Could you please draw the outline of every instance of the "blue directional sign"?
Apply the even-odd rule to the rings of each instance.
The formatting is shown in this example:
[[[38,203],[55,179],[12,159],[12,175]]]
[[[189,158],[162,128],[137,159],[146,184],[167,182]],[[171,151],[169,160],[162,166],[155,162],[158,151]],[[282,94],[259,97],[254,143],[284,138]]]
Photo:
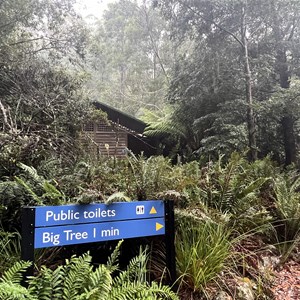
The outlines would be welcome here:
[[[151,218],[164,217],[165,210],[164,207],[164,202],[160,200],[153,200],[149,201],[120,202],[107,205],[105,204],[70,205],[56,206],[41,206],[35,207],[35,227],[52,226],[82,224],[101,222],[108,222],[124,220],[131,220]]]
[[[44,248],[48,247],[69,245],[95,242],[99,242],[122,239],[161,235],[165,235],[165,222],[164,218],[151,218],[153,219],[121,221],[113,222],[96,223],[61,226],[36,228],[34,240],[34,248]]]
[[[22,227],[21,256],[22,260],[28,260],[34,262],[35,258],[35,253],[34,249],[99,242],[132,238],[159,236],[164,235],[166,248],[166,266],[170,274],[171,283],[175,283],[176,277],[175,252],[174,239],[175,234],[174,229],[174,205],[172,201],[151,200],[149,201],[120,202],[107,205],[103,204],[72,205],[52,206],[40,206],[24,207],[22,210]],[[33,275],[33,268],[29,270],[27,275]]]

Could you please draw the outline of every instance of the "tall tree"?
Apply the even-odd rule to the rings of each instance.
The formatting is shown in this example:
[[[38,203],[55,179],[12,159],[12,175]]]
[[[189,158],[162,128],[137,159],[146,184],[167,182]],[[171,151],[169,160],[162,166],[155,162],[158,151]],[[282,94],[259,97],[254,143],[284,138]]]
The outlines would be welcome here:
[[[299,11],[300,5],[294,1],[288,1],[285,3],[281,1],[271,1],[271,8],[273,12],[272,17],[272,28],[273,38],[275,42],[275,55],[276,53],[275,69],[279,77],[280,87],[284,89],[290,88],[290,82],[293,68],[291,60],[288,53],[295,57],[295,53],[290,50],[292,50],[289,44],[298,43],[299,35],[296,34],[299,29],[300,15]],[[285,154],[285,164],[288,165],[292,163],[296,163],[297,157],[297,147],[295,127],[295,119],[292,114],[288,113],[288,106],[281,118],[281,123],[283,135],[283,139]],[[289,103],[285,104],[289,106]]]
[[[8,160],[15,163],[19,160],[31,163],[38,162],[52,155],[62,155],[70,151],[81,119],[84,114],[83,94],[80,89],[82,82],[83,76],[78,76],[78,71],[84,52],[83,48],[85,43],[86,31],[81,20],[72,9],[72,1],[66,0],[60,1],[46,0],[2,1],[0,6],[0,129],[1,165]]]
[[[247,1],[216,1],[179,1],[163,1],[162,9],[166,12],[175,7],[174,11],[176,22],[183,20],[184,24],[181,25],[184,31],[195,36],[195,40],[203,45],[206,45],[207,49],[212,48],[210,45],[216,42],[216,37],[222,40],[222,47],[227,47],[236,43],[236,46],[240,48],[240,70],[245,82],[244,96],[247,104],[247,116],[246,120],[248,128],[248,136],[249,156],[251,160],[257,159],[256,132],[256,128],[253,107],[253,83],[249,55],[248,37],[251,35],[251,31],[257,30],[257,28],[248,26],[251,21],[252,15],[248,13],[250,8]],[[214,50],[218,52],[219,48]]]
[[[90,70],[91,78],[89,86],[93,93],[95,99],[109,104],[133,115],[137,115],[141,114],[141,108],[146,107],[155,109],[156,106],[161,106],[164,101],[164,97],[168,82],[168,78],[172,62],[172,45],[168,37],[166,23],[153,8],[148,1],[139,2],[132,0],[120,0],[120,1],[110,4],[96,28],[90,47]]]
[[[191,119],[198,128],[207,133],[207,138],[204,134],[201,140],[203,145],[213,140],[209,137],[216,135],[215,127],[223,130],[231,124],[242,125],[243,121],[247,123],[249,155],[251,160],[256,159],[258,149],[261,156],[265,152],[263,140],[267,137],[257,136],[263,132],[263,127],[267,125],[257,114],[259,105],[271,97],[278,88],[288,88],[291,72],[291,66],[298,54],[290,41],[297,39],[297,30],[299,22],[299,1],[270,0],[266,1],[248,0],[239,1],[231,0],[222,1],[216,0],[185,1],[179,0],[160,0],[158,4],[166,17],[173,22],[174,33],[178,38],[192,41],[190,49],[192,54],[187,55],[179,62],[177,72],[172,82],[169,95],[184,107],[188,104],[193,106],[199,110]],[[290,118],[286,112],[280,119],[286,164],[295,161],[295,118]],[[231,119],[226,109],[226,105],[231,105],[232,110]],[[205,78],[210,87],[205,84],[205,79],[198,83],[200,78]],[[205,90],[215,86],[208,95]],[[215,126],[223,119],[223,126]],[[227,89],[221,90],[222,84],[226,85]],[[211,83],[206,79],[211,77]],[[243,119],[241,109],[244,109]],[[233,133],[232,127],[228,133]],[[238,142],[243,143],[243,138]],[[189,71],[185,71],[188,65]]]
[[[284,156],[284,161],[285,165],[297,162],[297,123],[298,117],[296,116],[297,108],[293,114],[289,107],[294,107],[293,100],[289,97],[292,92],[288,91],[292,78],[299,75],[299,52],[296,45],[298,44],[299,36],[300,15],[299,13],[300,5],[299,1],[291,1],[272,0],[266,1],[260,12],[265,16],[262,23],[264,31],[259,40],[260,48],[266,49],[269,56],[273,61],[269,63],[269,69],[271,70],[272,86],[269,90],[278,91],[274,96],[277,100],[280,93],[281,105],[284,109],[278,107],[279,101],[271,101],[275,105],[272,109],[274,114],[273,119],[277,119],[277,133],[276,138],[282,141]],[[278,148],[271,151],[279,154],[281,147],[277,147]],[[267,101],[264,106],[271,108]],[[273,100],[273,97],[270,92],[269,95]],[[267,134],[272,135],[269,130]],[[273,115],[271,110],[269,115]],[[281,89],[286,90],[284,93]]]

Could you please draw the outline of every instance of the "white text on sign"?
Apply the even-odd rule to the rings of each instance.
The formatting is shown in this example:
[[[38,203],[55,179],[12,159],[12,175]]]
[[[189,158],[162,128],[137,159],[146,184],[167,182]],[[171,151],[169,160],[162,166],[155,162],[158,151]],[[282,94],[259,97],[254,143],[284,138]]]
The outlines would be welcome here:
[[[64,212],[63,210],[62,210],[57,213],[56,213],[51,210],[46,211],[46,222],[51,221],[77,220],[81,219],[80,218],[80,212],[76,211],[75,212],[71,209]],[[101,218],[112,217],[116,216],[116,214],[115,210],[102,210],[98,208],[93,211],[84,211],[83,210],[82,215],[84,219],[88,219]]]

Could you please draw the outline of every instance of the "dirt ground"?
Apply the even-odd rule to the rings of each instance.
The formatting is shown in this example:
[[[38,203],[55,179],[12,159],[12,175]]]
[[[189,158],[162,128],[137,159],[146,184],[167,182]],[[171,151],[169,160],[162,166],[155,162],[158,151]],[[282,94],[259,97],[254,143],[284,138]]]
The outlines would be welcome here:
[[[272,292],[273,292],[276,300],[300,300],[300,262],[290,261],[283,266],[281,270],[274,272],[275,278],[272,288]]]

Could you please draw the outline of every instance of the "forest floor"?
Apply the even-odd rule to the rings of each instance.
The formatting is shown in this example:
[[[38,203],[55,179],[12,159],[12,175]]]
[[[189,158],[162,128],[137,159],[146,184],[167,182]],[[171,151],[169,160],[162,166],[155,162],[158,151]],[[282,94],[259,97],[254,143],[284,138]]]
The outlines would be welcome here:
[[[292,260],[287,263],[279,270],[274,272],[274,283],[272,289],[271,289],[274,295],[276,300],[300,300],[300,262]]]
[[[280,255],[274,251],[269,250],[258,253],[256,255],[248,256],[247,264],[252,266],[252,273],[256,278],[260,277],[264,282],[263,292],[259,295],[256,294],[259,289],[257,285],[253,285],[251,280],[246,277],[224,277],[222,287],[232,287],[223,292],[216,286],[212,285],[212,289],[207,290],[208,294],[208,298],[196,293],[186,290],[181,292],[179,296],[181,300],[201,300],[205,299],[224,300],[233,300],[237,299],[242,300],[262,299],[283,300],[300,300],[300,248],[298,247],[289,260],[281,265],[280,262]],[[253,251],[256,247],[261,246],[259,239],[254,239],[241,246],[243,250],[246,254],[248,250]],[[253,287],[249,289],[248,288],[244,289],[242,294],[239,293],[240,287],[247,286],[247,282]]]

